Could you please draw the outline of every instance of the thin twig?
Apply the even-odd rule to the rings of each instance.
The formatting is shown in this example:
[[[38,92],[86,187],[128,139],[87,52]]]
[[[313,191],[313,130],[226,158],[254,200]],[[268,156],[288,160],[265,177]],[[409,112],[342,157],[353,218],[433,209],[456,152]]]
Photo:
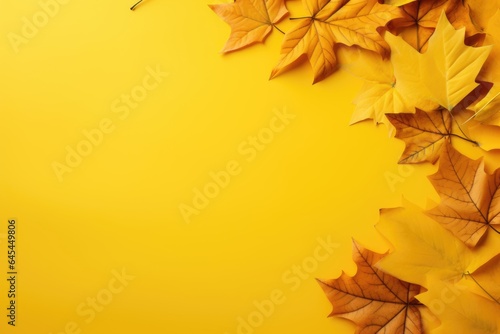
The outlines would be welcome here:
[[[490,228],[494,230],[497,234],[500,234],[500,231],[495,228],[491,225],[489,225]]]
[[[479,283],[472,275],[468,270],[465,274],[466,275],[470,277],[481,289],[484,292],[494,301],[498,304],[500,304],[500,301],[495,298],[485,289]]]
[[[479,114],[491,103],[500,95],[500,92],[499,92],[482,107],[468,119],[462,124],[464,124],[468,122],[472,119],[476,117]]]
[[[452,112],[448,110],[449,113],[451,117],[464,137],[460,136],[461,135],[452,134],[450,135],[457,137],[474,144],[479,147],[480,147],[479,143],[475,141],[468,137],[466,133],[464,132],[459,123],[455,118]]]
[[[283,34],[285,34],[285,32],[283,31],[277,26],[273,24],[273,27]]]
[[[139,0],[138,2],[133,5],[130,9],[130,10],[134,11],[132,10],[136,10],[134,9],[144,0]]]

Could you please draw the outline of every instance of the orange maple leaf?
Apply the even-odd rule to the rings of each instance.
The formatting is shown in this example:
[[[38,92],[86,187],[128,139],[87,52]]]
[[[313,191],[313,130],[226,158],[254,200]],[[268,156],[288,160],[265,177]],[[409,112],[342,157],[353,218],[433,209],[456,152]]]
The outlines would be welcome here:
[[[416,113],[385,114],[386,116],[396,129],[396,133],[395,137],[404,141],[406,145],[405,149],[398,163],[418,163],[426,161],[433,163],[437,161],[440,155],[443,144],[448,141],[452,133],[452,119],[451,114],[447,111],[439,110],[428,112],[421,111],[420,109],[416,109]]]
[[[400,36],[417,50],[421,52],[426,51],[428,41],[435,29],[438,21],[442,12],[445,11],[450,23],[457,29],[464,27],[466,28],[466,36],[467,38],[481,32],[472,22],[469,11],[469,7],[460,0],[421,0],[409,3],[401,7],[404,17],[393,20],[389,25],[389,30],[395,34]]]
[[[330,316],[339,316],[353,321],[357,326],[356,333],[370,334],[375,333],[385,333],[414,334],[423,333],[420,310],[421,305],[414,297],[420,293],[421,286],[405,282],[385,273],[376,267],[376,263],[385,256],[366,249],[354,242],[353,247],[353,259],[357,266],[357,274],[351,278],[344,273],[337,279],[323,281],[319,280],[321,286],[333,306],[333,310]]]
[[[429,210],[428,214],[466,244],[471,247],[475,246],[490,228],[500,234],[500,231],[494,227],[500,227],[500,169],[496,170],[491,176],[484,171],[484,163],[482,159],[472,160],[461,154],[448,143],[443,149],[440,159],[439,170],[429,178],[441,198],[441,202],[436,208]]]
[[[337,60],[335,48],[335,43],[341,43],[348,46],[357,45],[363,48],[377,52],[386,56],[388,52],[388,46],[377,30],[380,26],[385,26],[388,21],[400,16],[400,11],[398,7],[380,4],[377,0],[303,0],[304,5],[308,10],[311,16],[296,18],[300,22],[286,34],[281,49],[281,58],[271,74],[272,79],[297,62],[305,54],[314,70],[314,83],[321,81],[334,72],[337,66]]]
[[[231,52],[259,42],[263,42],[278,22],[285,17],[288,12],[284,0],[235,0],[235,2],[229,4],[209,5],[209,7],[227,23],[231,26],[231,34],[222,51],[223,52]]]

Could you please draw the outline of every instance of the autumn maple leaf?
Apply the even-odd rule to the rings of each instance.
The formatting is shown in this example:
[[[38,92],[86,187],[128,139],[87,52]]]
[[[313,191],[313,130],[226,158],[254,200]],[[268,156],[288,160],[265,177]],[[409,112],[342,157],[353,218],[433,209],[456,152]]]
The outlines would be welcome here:
[[[494,230],[497,234],[500,226],[500,169],[490,176],[484,170],[484,163],[482,159],[472,160],[456,151],[451,145],[446,144],[440,157],[439,170],[429,178],[441,198],[440,204],[427,213],[466,244],[471,247],[475,246],[489,229]]]
[[[410,113],[390,114],[385,114],[389,120],[396,129],[396,133],[395,137],[404,141],[406,145],[405,149],[398,163],[418,163],[426,161],[433,163],[437,161],[440,155],[443,144],[448,141],[452,133],[452,118],[450,112],[441,110],[426,112],[417,109],[415,114]]]
[[[400,15],[399,8],[394,6],[380,4],[377,0],[303,0],[304,5],[310,13],[309,17],[295,18],[300,21],[285,36],[281,50],[281,58],[271,74],[272,79],[286,70],[290,66],[297,62],[303,55],[307,57],[314,70],[314,83],[321,81],[331,74],[336,68],[338,63],[334,44],[341,43],[348,46],[356,45],[383,55],[388,55],[388,46],[377,30],[380,26],[385,26],[387,22]]]
[[[401,84],[400,90],[408,95],[417,107],[422,104],[422,100],[430,100],[451,111],[472,91],[479,85],[475,80],[491,49],[491,46],[471,47],[464,44],[464,29],[455,30],[443,12],[434,32],[429,40],[427,51],[423,54],[408,46],[404,40],[389,33],[386,34],[386,39],[390,44],[393,55],[391,54],[396,80],[396,84]]]
[[[493,87],[484,99],[474,106],[475,115],[475,119],[484,123],[493,125],[500,126],[500,113],[497,112],[500,110],[500,31],[500,9],[497,9],[490,21],[486,30],[486,38],[485,42],[493,45],[492,51],[481,70],[478,76],[478,79],[493,83]]]
[[[375,253],[366,249],[354,242],[353,249],[353,258],[358,268],[355,276],[349,277],[344,273],[337,279],[318,281],[333,306],[333,310],[330,316],[339,316],[353,321],[357,326],[356,333],[370,334],[375,333],[391,333],[412,334],[423,333],[423,327],[421,322],[420,303],[414,298],[421,290],[420,286],[402,281],[385,273],[374,265],[385,255]]]
[[[227,4],[209,5],[209,7],[227,23],[231,26],[231,34],[222,51],[227,52],[234,51],[258,42],[262,42],[269,35],[276,23],[280,21],[288,12],[286,8],[284,0],[235,0],[234,3]]]
[[[402,6],[403,17],[393,20],[389,25],[390,31],[400,36],[417,50],[421,52],[426,50],[429,39],[432,35],[437,25],[439,18],[444,10],[452,25],[456,28],[466,27],[466,36],[469,37],[481,32],[472,22],[470,16],[469,7],[460,0],[420,0],[418,1],[413,1]]]
[[[469,291],[460,289],[447,282],[437,280],[430,283],[432,288],[418,296],[418,300],[428,307],[439,319],[441,324],[438,328],[433,330],[432,333],[439,334],[461,333],[472,334],[498,334],[500,331],[500,305],[497,303]]]
[[[353,101],[356,107],[350,122],[352,124],[368,119],[372,119],[376,124],[381,123],[388,123],[385,114],[388,112],[394,113],[413,112],[415,108],[404,95],[400,93],[399,88],[396,84],[392,63],[387,59],[383,59],[379,54],[356,47],[348,47],[339,50],[338,57],[341,64],[341,68],[354,75],[365,80],[365,83],[360,92]]]

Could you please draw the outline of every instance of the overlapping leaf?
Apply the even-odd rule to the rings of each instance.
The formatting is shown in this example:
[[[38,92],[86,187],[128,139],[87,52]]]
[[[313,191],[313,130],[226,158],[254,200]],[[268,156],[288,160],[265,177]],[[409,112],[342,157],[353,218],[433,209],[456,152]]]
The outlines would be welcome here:
[[[470,18],[476,27],[482,31],[485,31],[492,19],[492,17],[500,7],[500,0],[487,0],[489,1],[481,0],[465,0],[464,3],[470,10]]]
[[[421,52],[426,50],[429,39],[432,35],[436,27],[442,12],[446,13],[450,21],[454,27],[459,28],[465,27],[467,37],[472,36],[480,32],[480,31],[472,22],[470,18],[469,7],[460,0],[418,0],[402,5],[403,17],[395,20],[389,25],[392,32],[400,36],[408,43],[417,50]]]
[[[353,321],[357,326],[356,333],[370,334],[375,333],[391,333],[414,334],[423,333],[419,302],[414,298],[420,291],[420,286],[402,281],[383,272],[374,265],[385,255],[375,253],[366,249],[354,242],[353,249],[353,259],[357,266],[357,273],[352,278],[344,273],[337,279],[319,281],[326,295],[334,307],[330,316],[339,316]]]
[[[385,55],[389,52],[387,45],[377,30],[380,26],[385,26],[387,22],[400,15],[399,9],[393,6],[379,4],[377,0],[303,0],[304,5],[308,9],[310,16],[298,19],[298,23],[286,34],[282,45],[280,60],[271,73],[271,78],[275,77],[297,62],[302,56],[306,56],[313,68],[315,82],[323,80],[335,70],[338,64],[335,52],[335,44],[340,43],[348,46],[357,45],[361,47]]]
[[[466,96],[478,86],[475,80],[491,49],[489,46],[475,48],[464,45],[464,30],[455,30],[443,13],[440,18],[435,32],[429,40],[427,53],[421,54],[411,48],[400,38],[387,34],[386,39],[389,43],[394,53],[393,62],[397,83],[401,80],[405,82],[405,91],[414,101],[417,108],[426,97],[449,110],[453,110]]]
[[[484,171],[484,164],[482,159],[472,160],[460,153],[450,145],[446,145],[441,156],[438,172],[429,178],[441,197],[441,202],[437,207],[429,211],[429,214],[457,237],[470,247],[474,247],[489,229],[497,231],[500,226],[500,169],[491,176]]]
[[[341,68],[356,76],[365,80],[365,84],[354,101],[356,107],[351,119],[351,124],[357,123],[366,119],[373,119],[375,123],[388,123],[385,114],[389,111],[393,113],[414,112],[414,107],[399,90],[394,73],[392,64],[389,59],[384,59],[378,54],[354,47],[342,49],[339,53],[339,59],[342,65]]]
[[[448,141],[452,133],[452,120],[450,112],[443,110],[438,110],[429,112],[425,112],[417,109],[415,114],[408,113],[394,114],[388,114],[386,115],[389,120],[396,128],[396,137],[404,141],[406,146],[404,151],[398,163],[418,163],[426,161],[433,163],[437,161],[440,155],[442,146]]]
[[[460,333],[473,334],[498,334],[500,331],[500,305],[492,301],[466,290],[461,290],[449,283],[438,280],[431,282],[432,289],[416,297],[425,305],[441,320],[441,325],[431,333],[440,334]]]
[[[213,5],[209,5],[212,10],[231,26],[231,34],[222,51],[227,52],[234,51],[258,42],[262,42],[272,30],[275,23],[279,22],[288,12],[285,6],[285,0],[235,0],[235,3]]]
[[[496,13],[490,20],[486,31],[487,35],[486,39],[486,43],[494,45],[493,46],[492,50],[482,69],[478,76],[479,79],[493,83],[494,85],[487,96],[480,102],[474,106],[474,111],[476,112],[475,119],[485,123],[500,126],[500,42],[500,9],[497,9]]]
[[[466,286],[468,290],[492,300],[500,305],[500,254],[499,254],[472,273],[467,273],[461,283],[461,287]]]
[[[394,246],[394,251],[389,254],[378,263],[378,267],[390,274],[401,279],[427,287],[429,280],[436,279],[457,282],[468,269],[472,259],[470,250],[461,242],[432,219],[424,214],[419,208],[406,202],[404,207],[381,210],[380,219],[375,228]]]
[[[351,123],[371,118],[378,123],[388,119],[396,129],[396,137],[404,141],[406,146],[399,163],[435,162],[440,159],[438,172],[429,178],[441,197],[441,202],[426,214],[408,203],[402,208],[382,210],[377,229],[394,246],[390,254],[383,255],[370,252],[355,243],[353,252],[358,271],[353,278],[343,274],[337,279],[319,282],[333,305],[332,315],[348,319],[357,324],[356,333],[421,333],[422,329],[419,299],[441,320],[441,326],[432,333],[498,333],[500,329],[499,307],[500,261],[498,243],[492,241],[500,232],[500,169],[491,174],[485,172],[482,160],[472,160],[462,155],[451,146],[451,137],[458,137],[476,143],[469,136],[473,128],[480,132],[486,129],[479,121],[499,126],[500,78],[500,1],[458,0],[385,0],[383,4],[375,0],[302,0],[308,14],[294,20],[296,24],[285,36],[279,62],[272,72],[272,79],[306,57],[314,70],[314,83],[322,80],[331,74],[340,64],[367,82],[355,101],[356,107]],[[276,19],[261,20],[258,37],[245,45],[262,40],[281,17],[277,14]],[[350,53],[346,62],[338,50],[338,44],[349,46]],[[468,108],[476,112],[475,119],[465,122],[470,116]],[[385,41],[380,34],[387,25],[390,32],[385,32]],[[417,296],[422,285],[429,291]],[[387,60],[388,48],[392,52]]]

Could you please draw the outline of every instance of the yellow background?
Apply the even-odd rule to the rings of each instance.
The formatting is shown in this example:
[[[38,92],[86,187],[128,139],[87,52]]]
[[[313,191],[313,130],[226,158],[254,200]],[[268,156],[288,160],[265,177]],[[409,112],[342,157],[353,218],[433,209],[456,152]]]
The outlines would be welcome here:
[[[133,13],[128,9],[132,3],[70,0],[16,53],[8,39],[9,33],[21,34],[24,16],[29,20],[42,10],[38,1],[4,0],[0,17],[0,228],[0,269],[7,271],[5,236],[8,218],[17,218],[18,280],[17,327],[7,326],[7,318],[2,313],[0,331],[6,333],[41,334],[72,333],[64,328],[74,322],[82,333],[119,333],[236,334],[240,317],[246,320],[257,309],[254,303],[269,299],[272,291],[281,290],[284,300],[251,333],[352,333],[354,327],[346,321],[326,318],[332,308],[314,278],[335,278],[344,270],[353,275],[356,270],[351,260],[351,237],[375,251],[384,252],[388,247],[374,230],[379,208],[399,206],[402,195],[421,206],[435,194],[425,177],[436,168],[426,165],[407,170],[396,165],[404,144],[388,136],[387,128],[368,122],[349,127],[353,99],[363,83],[342,71],[313,87],[312,74],[307,64],[268,82],[269,73],[278,59],[281,36],[276,30],[265,43],[224,57],[219,52],[231,30],[207,7],[208,1],[148,0]],[[222,171],[232,159],[240,163],[241,171],[188,225],[178,210],[181,203],[192,205],[194,188],[201,189],[211,181],[210,172]],[[108,117],[115,127],[60,183],[51,164],[65,162],[67,145],[74,148],[85,138],[81,131],[94,129]],[[112,109],[112,102],[141,84],[149,68],[158,67],[170,74],[123,121]],[[238,151],[238,146],[268,126],[275,110],[285,109],[296,118],[249,163]],[[105,293],[116,269],[136,277],[89,322],[77,310],[82,303]],[[285,278],[293,267],[312,261],[319,239],[334,241],[339,246],[294,288]],[[0,295],[1,310],[7,307],[7,284],[2,280]],[[391,186],[387,178],[397,176],[397,182]]]

